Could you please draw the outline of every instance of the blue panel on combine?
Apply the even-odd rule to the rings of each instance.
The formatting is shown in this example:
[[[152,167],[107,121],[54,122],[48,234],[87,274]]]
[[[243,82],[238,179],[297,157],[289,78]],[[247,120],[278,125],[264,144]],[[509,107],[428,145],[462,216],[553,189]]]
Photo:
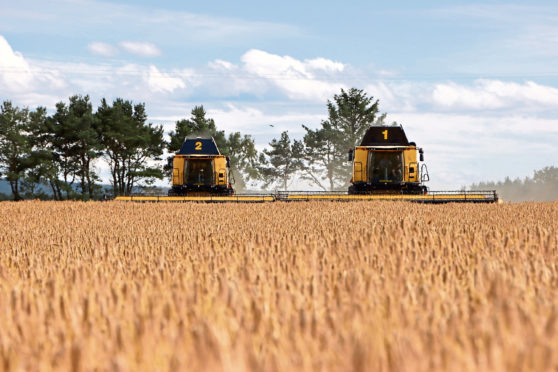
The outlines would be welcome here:
[[[177,154],[182,155],[221,155],[217,147],[213,138],[205,138],[197,137],[195,138],[186,138],[180,150]]]

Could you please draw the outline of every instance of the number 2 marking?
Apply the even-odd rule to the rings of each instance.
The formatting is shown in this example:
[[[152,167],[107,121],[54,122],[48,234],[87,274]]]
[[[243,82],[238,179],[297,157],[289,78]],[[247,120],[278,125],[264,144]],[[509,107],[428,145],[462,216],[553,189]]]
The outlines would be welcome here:
[[[202,150],[202,142],[199,142],[199,141],[195,143],[195,150]]]
[[[384,140],[387,140],[388,138],[388,131],[387,129],[385,130],[382,132],[381,132],[384,136]]]

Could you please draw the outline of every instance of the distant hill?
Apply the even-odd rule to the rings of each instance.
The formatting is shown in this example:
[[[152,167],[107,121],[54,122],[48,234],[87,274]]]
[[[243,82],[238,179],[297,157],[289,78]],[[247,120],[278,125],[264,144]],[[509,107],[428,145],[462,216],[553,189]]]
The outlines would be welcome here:
[[[11,188],[9,182],[4,179],[0,179],[0,200],[12,199]],[[169,188],[167,187],[151,187],[153,188],[142,189],[144,190],[134,188],[135,193],[147,194],[160,195],[166,195]],[[39,188],[41,191],[50,196],[52,193],[51,189],[40,184]],[[101,184],[100,186],[109,194],[112,192],[112,186],[109,184]],[[74,185],[75,190],[79,192],[79,185]]]
[[[12,199],[12,194],[11,187],[9,183],[9,182],[4,179],[0,179],[0,194],[3,194],[9,198],[7,199]],[[42,191],[50,195],[50,190],[46,187],[41,185],[39,188]]]
[[[0,193],[11,195],[11,188],[9,184],[6,180],[0,179]]]

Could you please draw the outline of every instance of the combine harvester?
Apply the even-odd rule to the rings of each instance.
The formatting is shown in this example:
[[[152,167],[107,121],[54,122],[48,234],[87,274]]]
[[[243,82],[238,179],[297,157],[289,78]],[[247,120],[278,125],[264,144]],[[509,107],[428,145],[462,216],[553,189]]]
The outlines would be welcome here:
[[[178,153],[168,161],[173,164],[172,187],[167,196],[136,196],[118,197],[114,200],[125,201],[152,202],[163,201],[184,202],[188,201],[201,202],[221,202],[252,203],[256,202],[325,200],[334,201],[377,200],[399,200],[423,203],[447,203],[451,202],[468,203],[494,203],[499,201],[496,191],[429,191],[424,184],[429,178],[422,148],[418,148],[414,142],[409,142],[401,126],[371,126],[365,134],[360,146],[349,150],[349,160],[353,165],[353,174],[348,192],[281,191],[271,194],[235,194],[230,183],[230,168],[229,159],[221,154],[212,138],[187,138]]]
[[[119,196],[114,199],[118,201],[156,202],[162,201],[171,202],[238,202],[242,203],[259,202],[272,202],[276,200],[275,196],[271,194],[235,194],[230,182],[230,159],[221,154],[213,138],[187,137],[178,152],[169,159],[169,167],[172,167],[172,186],[167,196],[148,196],[144,195],[130,196]]]

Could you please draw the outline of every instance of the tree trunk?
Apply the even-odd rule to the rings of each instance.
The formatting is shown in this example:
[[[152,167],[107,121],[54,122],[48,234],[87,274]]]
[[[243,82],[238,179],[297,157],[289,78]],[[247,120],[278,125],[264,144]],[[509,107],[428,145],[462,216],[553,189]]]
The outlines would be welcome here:
[[[19,180],[11,180],[9,181],[12,192],[14,199],[14,201],[18,201],[22,200],[22,199],[19,193]]]
[[[335,188],[333,177],[333,172],[331,168],[331,165],[329,165],[327,169],[328,178],[330,186],[330,191],[334,191],[334,186]]]
[[[83,199],[86,193],[86,189],[85,170],[85,163],[84,154],[80,154],[80,163],[81,169],[79,170],[80,182],[80,186],[81,190],[82,198]]]
[[[55,186],[51,180],[48,181],[48,182],[51,188],[54,201],[55,200],[59,200],[57,195]]]

